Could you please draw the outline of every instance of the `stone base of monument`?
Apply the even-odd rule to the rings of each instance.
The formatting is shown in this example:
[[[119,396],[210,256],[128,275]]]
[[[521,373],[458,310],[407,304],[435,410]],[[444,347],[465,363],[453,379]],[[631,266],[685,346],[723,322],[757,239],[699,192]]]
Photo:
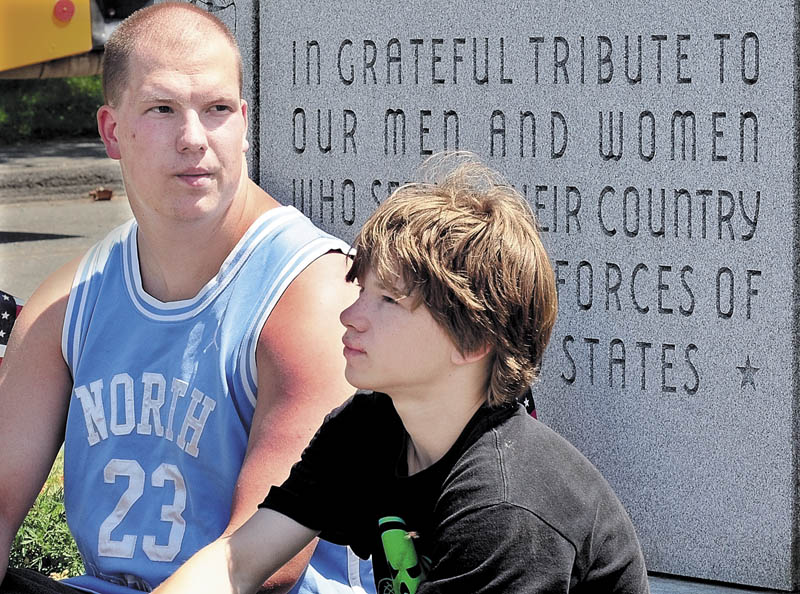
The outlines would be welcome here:
[[[559,314],[534,392],[540,419],[570,441],[601,471],[628,510],[643,549],[654,594],[791,591],[800,589],[800,488],[800,187],[799,179],[800,0],[606,0],[587,2],[516,0],[437,0],[310,2],[291,0],[220,2],[202,2],[227,22],[242,44],[251,133],[251,174],[277,199],[298,209],[328,232],[350,241],[374,208],[400,184],[412,178],[424,157],[443,149],[471,150],[503,173],[527,199],[538,218],[559,291]]]
[[[650,574],[649,581],[651,594],[775,594],[787,594],[783,591],[748,587],[717,582],[703,581],[679,578],[673,576]]]

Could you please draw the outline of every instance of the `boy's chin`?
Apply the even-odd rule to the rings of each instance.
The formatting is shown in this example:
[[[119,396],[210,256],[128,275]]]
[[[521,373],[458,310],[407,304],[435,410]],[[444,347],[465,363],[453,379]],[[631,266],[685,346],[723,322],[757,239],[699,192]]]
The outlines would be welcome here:
[[[347,368],[345,371],[345,377],[348,383],[353,387],[358,390],[365,391],[372,391],[375,389],[371,383],[358,378],[357,374],[353,373],[348,373]]]

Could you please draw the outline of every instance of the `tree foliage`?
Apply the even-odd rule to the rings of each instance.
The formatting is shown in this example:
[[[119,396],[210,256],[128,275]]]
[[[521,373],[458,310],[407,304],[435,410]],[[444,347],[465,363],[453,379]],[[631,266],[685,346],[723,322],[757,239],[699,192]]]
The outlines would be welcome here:
[[[72,137],[97,136],[95,113],[103,103],[100,76],[45,79],[0,80],[0,143],[9,144],[34,140]]]

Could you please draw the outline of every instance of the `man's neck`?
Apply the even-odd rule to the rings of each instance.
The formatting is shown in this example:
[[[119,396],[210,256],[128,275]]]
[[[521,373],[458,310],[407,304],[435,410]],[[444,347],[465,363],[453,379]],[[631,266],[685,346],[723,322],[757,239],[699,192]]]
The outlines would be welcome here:
[[[219,217],[187,222],[161,221],[140,221],[137,240],[140,271],[144,290],[151,296],[164,302],[169,302],[193,298],[218,272],[224,261],[250,226],[263,212],[278,205],[254,184],[255,190],[250,190]]]

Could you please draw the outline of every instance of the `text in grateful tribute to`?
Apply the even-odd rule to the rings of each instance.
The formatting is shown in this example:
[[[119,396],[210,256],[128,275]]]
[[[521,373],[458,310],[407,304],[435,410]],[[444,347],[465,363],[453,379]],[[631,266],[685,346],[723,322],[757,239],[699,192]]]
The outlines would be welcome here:
[[[768,74],[761,32],[744,30],[707,33],[661,32],[612,35],[530,35],[433,38],[418,37],[290,39],[281,44],[295,102],[282,113],[281,150],[296,160],[298,175],[290,174],[291,204],[327,228],[356,230],[376,206],[406,179],[376,174],[372,180],[348,172],[362,160],[421,159],[441,150],[471,149],[501,170],[531,204],[552,256],[562,320],[552,338],[547,374],[562,384],[695,397],[710,389],[703,372],[716,364],[702,325],[746,327],[768,303],[768,273],[755,255],[764,211],[778,199],[757,173],[770,156],[760,143],[779,122],[762,114],[765,103],[757,94]],[[759,368],[768,353],[743,347],[729,373],[739,390],[758,390]],[[592,312],[624,323],[629,332],[615,336],[612,322],[601,327],[581,323]],[[309,168],[305,160],[330,158],[337,170]],[[730,261],[697,255],[738,250]],[[363,108],[362,96],[375,98]]]

